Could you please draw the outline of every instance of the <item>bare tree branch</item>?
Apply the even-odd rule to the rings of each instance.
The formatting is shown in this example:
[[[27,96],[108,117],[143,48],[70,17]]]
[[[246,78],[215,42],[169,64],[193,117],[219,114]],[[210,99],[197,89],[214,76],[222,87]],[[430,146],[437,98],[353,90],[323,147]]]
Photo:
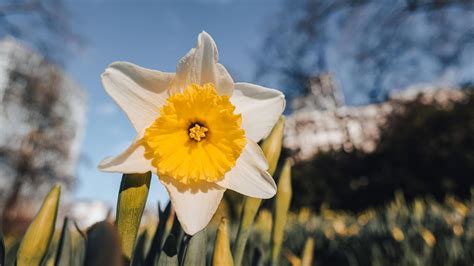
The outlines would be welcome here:
[[[472,48],[474,29],[474,1],[462,0],[399,0],[395,1],[385,0],[311,0],[295,1],[287,0],[278,16],[280,20],[269,31],[257,60],[258,68],[257,77],[261,79],[275,79],[292,96],[308,92],[308,79],[321,73],[344,73],[345,89],[355,93],[368,95],[373,101],[383,99],[389,90],[396,89],[418,82],[425,82],[444,75],[446,71],[460,66],[463,58],[472,57]]]

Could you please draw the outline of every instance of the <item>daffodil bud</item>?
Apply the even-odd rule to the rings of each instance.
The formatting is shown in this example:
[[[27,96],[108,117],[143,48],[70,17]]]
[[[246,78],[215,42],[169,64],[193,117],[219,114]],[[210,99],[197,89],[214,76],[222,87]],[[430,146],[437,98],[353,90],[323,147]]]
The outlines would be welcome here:
[[[233,264],[232,254],[231,253],[228,233],[227,222],[226,218],[222,218],[221,222],[217,231],[214,249],[212,264],[214,266],[222,266],[220,265],[232,266]]]
[[[17,255],[17,265],[21,266],[24,265],[40,265],[46,256],[53,236],[57,215],[61,189],[59,185],[55,185],[51,190],[46,197],[39,211],[33,221],[28,228],[19,248]]]
[[[87,231],[87,239],[84,265],[98,266],[99,265],[111,265],[124,266],[124,261],[121,250],[120,239],[117,229],[111,222],[105,220],[92,225]]]
[[[278,121],[275,125],[270,134],[263,142],[261,145],[262,150],[264,154],[267,159],[269,166],[268,172],[273,175],[277,167],[278,162],[280,155],[282,147],[283,136],[285,120],[285,116],[281,116]]]

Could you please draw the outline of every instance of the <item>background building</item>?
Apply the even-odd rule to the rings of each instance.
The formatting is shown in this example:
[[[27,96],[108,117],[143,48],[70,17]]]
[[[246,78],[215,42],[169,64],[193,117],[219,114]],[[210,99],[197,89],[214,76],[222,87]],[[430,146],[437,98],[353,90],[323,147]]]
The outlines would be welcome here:
[[[358,106],[344,106],[340,91],[329,74],[325,74],[312,80],[310,92],[306,95],[295,98],[292,104],[294,111],[287,117],[284,146],[290,150],[295,161],[312,159],[317,153],[343,150],[348,153],[356,149],[365,153],[369,153],[375,150],[390,117],[404,112],[407,104],[418,102],[425,105],[448,110],[457,102],[466,101],[467,93],[463,90],[427,85],[410,87],[404,90],[396,91],[390,95],[387,101],[381,103]]]

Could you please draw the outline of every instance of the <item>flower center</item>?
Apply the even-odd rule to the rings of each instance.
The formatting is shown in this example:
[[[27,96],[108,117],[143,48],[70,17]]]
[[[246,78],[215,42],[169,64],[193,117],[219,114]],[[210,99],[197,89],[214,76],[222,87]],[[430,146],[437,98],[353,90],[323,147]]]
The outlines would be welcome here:
[[[172,94],[160,111],[160,116],[145,131],[143,142],[145,149],[145,157],[151,160],[151,164],[156,167],[159,178],[170,178],[187,185],[202,181],[211,182],[222,180],[227,172],[234,167],[246,143],[245,133],[241,126],[242,120],[240,114],[234,114],[235,108],[228,96],[222,96],[218,94],[213,84],[209,83],[202,86],[193,84],[186,88],[183,92]]]
[[[207,128],[196,123],[193,127],[189,128],[189,138],[199,142],[206,137],[206,133],[208,130]]]

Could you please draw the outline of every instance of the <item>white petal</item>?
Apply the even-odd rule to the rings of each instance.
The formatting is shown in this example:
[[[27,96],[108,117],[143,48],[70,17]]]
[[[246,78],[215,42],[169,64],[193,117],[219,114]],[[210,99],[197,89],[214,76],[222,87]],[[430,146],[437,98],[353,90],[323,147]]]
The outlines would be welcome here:
[[[221,186],[251,197],[268,199],[275,195],[277,187],[271,175],[265,170],[268,169],[268,164],[260,147],[254,142],[249,139],[247,144],[241,155],[237,161],[236,166],[229,171],[225,176],[224,180],[216,182]]]
[[[235,113],[242,113],[242,127],[245,131],[247,138],[257,142],[268,135],[276,123],[283,112],[285,107],[285,97],[280,91],[263,87],[248,83],[235,83],[234,88],[234,92],[231,98],[231,102],[237,107]]]
[[[218,51],[215,43],[211,36],[207,32],[203,32],[198,36],[198,40],[195,48],[191,49],[179,62],[177,66],[176,75],[173,85],[175,91],[180,91],[184,89],[189,85],[193,83],[201,85],[208,83],[214,83],[219,94],[224,95],[232,95],[233,87],[233,80],[225,68],[225,67],[218,63]]]
[[[140,144],[144,134],[144,130],[137,135],[137,136],[130,146],[122,153],[117,156],[113,157],[108,157],[102,160],[99,165],[98,169],[105,172],[132,173],[145,173],[151,171],[156,173],[156,168],[151,165],[151,160],[145,159],[145,149],[143,145]]]
[[[102,83],[106,91],[124,111],[136,130],[138,132],[147,127],[158,117],[161,106],[164,105],[168,96],[168,89],[175,73],[166,73],[154,70],[147,69],[127,62],[114,62],[108,67],[102,75]]]
[[[198,188],[186,188],[172,180],[160,178],[160,180],[166,188],[170,196],[170,199],[176,212],[177,217],[184,231],[189,235],[193,235],[206,227],[215,213],[226,189],[214,184],[207,182]]]

